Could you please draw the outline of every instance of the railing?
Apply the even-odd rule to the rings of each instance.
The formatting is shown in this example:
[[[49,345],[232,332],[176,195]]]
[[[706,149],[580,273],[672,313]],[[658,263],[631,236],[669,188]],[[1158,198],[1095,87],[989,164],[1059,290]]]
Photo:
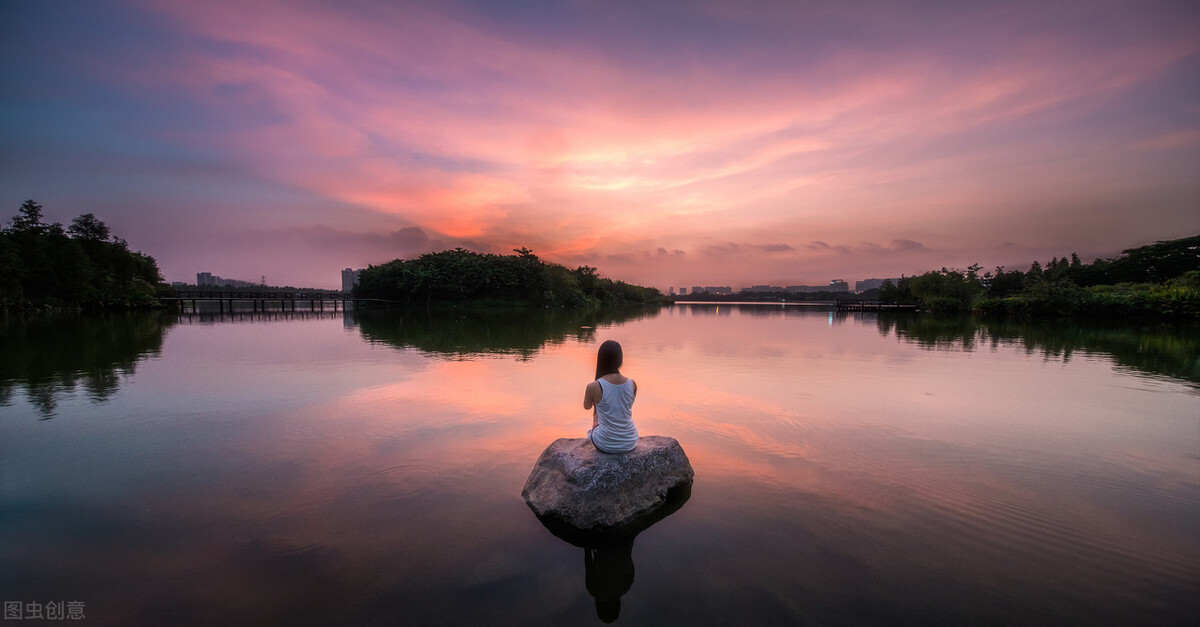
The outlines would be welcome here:
[[[898,303],[894,301],[868,300],[837,300],[835,304],[836,309],[840,311],[913,311],[917,310],[917,305],[906,303]]]
[[[161,300],[273,300],[354,300],[353,295],[343,292],[305,291],[254,291],[186,290],[177,290],[174,296],[161,298]]]
[[[335,312],[339,306],[344,310],[348,304],[356,306],[360,299],[356,299],[350,294],[342,292],[308,291],[253,291],[189,290],[177,290],[174,295],[159,298],[160,302],[178,302],[180,312],[185,310],[185,303],[190,302],[192,314],[199,312],[198,304],[202,302],[217,302],[219,312],[234,312],[234,302],[251,303],[251,310],[255,312],[268,310],[268,305],[278,303],[276,310],[283,311],[289,310],[296,311],[296,301],[309,301],[309,311],[325,310],[325,303],[332,303]]]

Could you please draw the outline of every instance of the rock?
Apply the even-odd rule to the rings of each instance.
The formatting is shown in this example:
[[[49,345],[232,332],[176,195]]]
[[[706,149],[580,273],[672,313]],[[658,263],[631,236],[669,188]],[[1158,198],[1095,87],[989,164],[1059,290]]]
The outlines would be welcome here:
[[[540,519],[555,519],[580,530],[614,530],[644,521],[667,502],[669,493],[678,488],[690,487],[695,473],[678,440],[663,436],[640,437],[636,448],[627,454],[602,454],[586,439],[561,438],[550,444],[538,458],[521,494]]]

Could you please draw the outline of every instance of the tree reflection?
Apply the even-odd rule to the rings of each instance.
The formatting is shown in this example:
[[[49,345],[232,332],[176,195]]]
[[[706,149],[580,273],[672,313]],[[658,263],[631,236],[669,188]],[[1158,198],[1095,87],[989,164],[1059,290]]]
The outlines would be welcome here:
[[[1200,383],[1200,329],[1195,326],[1160,324],[1108,324],[1063,322],[981,321],[977,318],[903,314],[899,315],[880,315],[877,322],[880,333],[885,336],[894,334],[899,338],[930,350],[974,350],[982,345],[994,348],[1001,345],[1020,346],[1028,353],[1038,353],[1067,361],[1077,352],[1109,355],[1118,366],[1140,372]]]
[[[123,380],[133,374],[139,361],[160,354],[165,331],[172,323],[172,317],[160,311],[97,316],[63,315],[28,317],[6,317],[0,321],[0,405],[10,405],[15,391],[20,389],[44,419],[53,418],[59,399],[81,387],[92,403],[105,402],[117,391]]]
[[[599,327],[658,315],[662,308],[656,306],[647,308],[588,310],[499,308],[495,309],[453,309],[444,311],[417,309],[383,310],[364,310],[346,313],[347,318],[358,325],[363,336],[368,342],[386,344],[401,348],[413,348],[436,355],[463,356],[478,354],[511,354],[523,359],[531,358],[546,344],[560,344],[568,339],[590,341]]]

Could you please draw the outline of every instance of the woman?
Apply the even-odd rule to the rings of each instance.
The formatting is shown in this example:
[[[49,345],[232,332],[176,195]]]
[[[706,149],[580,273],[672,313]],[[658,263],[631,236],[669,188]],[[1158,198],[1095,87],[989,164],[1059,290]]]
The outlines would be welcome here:
[[[636,395],[636,383],[618,372],[623,360],[621,345],[615,341],[609,340],[602,343],[597,352],[596,379],[585,387],[584,409],[594,409],[592,427],[586,436],[600,452],[613,454],[632,451],[637,444],[638,432],[632,421],[632,405]]]

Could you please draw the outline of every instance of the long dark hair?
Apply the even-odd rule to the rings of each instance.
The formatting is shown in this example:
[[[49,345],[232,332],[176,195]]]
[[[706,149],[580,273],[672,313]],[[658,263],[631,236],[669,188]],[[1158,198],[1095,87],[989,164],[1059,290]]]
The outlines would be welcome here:
[[[618,373],[623,361],[623,354],[621,346],[618,342],[611,340],[607,340],[600,345],[597,355],[596,372],[596,380],[608,374]]]

